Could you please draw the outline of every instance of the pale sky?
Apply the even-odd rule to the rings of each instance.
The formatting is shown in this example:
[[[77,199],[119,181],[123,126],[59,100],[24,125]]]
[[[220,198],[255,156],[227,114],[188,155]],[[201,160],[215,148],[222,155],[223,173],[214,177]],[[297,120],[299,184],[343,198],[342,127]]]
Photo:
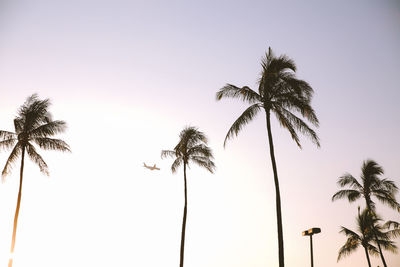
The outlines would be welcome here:
[[[341,267],[368,266],[362,249],[336,263],[337,253],[346,240],[339,232],[341,224],[354,230],[358,204],[364,207],[363,200],[350,205],[344,200],[331,203],[331,196],[339,189],[336,185],[337,178],[347,171],[359,178],[362,161],[368,158],[376,160],[385,169],[385,175],[400,185],[399,155],[400,147],[400,106],[397,102],[400,97],[400,3],[395,1],[301,1],[109,1],[0,0],[0,129],[13,131],[13,120],[18,108],[30,94],[37,92],[40,98],[50,98],[53,104],[50,109],[55,119],[66,120],[68,131],[59,137],[71,145],[72,154],[41,151],[50,168],[50,178],[41,175],[37,166],[26,163],[14,267],[37,266],[48,267],[63,266],[176,267],[179,262],[180,235],[184,200],[182,171],[172,175],[170,171],[171,159],[160,160],[161,149],[172,149],[178,141],[179,133],[185,125],[197,126],[208,135],[218,169],[214,175],[193,165],[188,172],[188,215],[185,254],[185,267],[261,267],[278,265],[275,203],[275,195],[264,116],[260,115],[223,149],[222,144],[229,127],[245,108],[242,103],[232,100],[215,101],[215,92],[227,83],[256,88],[261,59],[270,45],[277,55],[286,54],[297,63],[297,77],[308,81],[316,92],[312,104],[321,123],[318,133],[322,142],[320,150],[302,137],[303,150],[299,150],[286,131],[273,121],[273,133],[281,190],[286,267],[310,266],[309,238],[301,235],[302,230],[319,226],[323,232],[314,237],[314,266]],[[0,267],[7,264],[18,188],[19,162],[6,182],[0,185]],[[384,219],[400,221],[400,214],[378,204],[378,211]],[[400,266],[400,255],[385,251],[388,266]],[[160,166],[162,170],[151,172],[143,168],[143,162]],[[4,165],[10,151],[0,153],[0,167]],[[373,266],[382,266],[379,258],[372,257]]]

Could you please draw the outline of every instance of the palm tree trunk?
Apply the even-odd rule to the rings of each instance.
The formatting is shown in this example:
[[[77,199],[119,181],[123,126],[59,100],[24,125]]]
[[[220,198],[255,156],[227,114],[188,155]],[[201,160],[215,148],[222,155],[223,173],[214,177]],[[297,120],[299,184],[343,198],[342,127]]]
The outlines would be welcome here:
[[[284,267],[284,257],[283,234],[282,220],[281,209],[281,204],[279,184],[276,163],[274,153],[274,149],[271,129],[270,114],[269,110],[266,113],[267,126],[269,143],[270,150],[270,154],[273,170],[276,195],[276,202],[277,222],[278,238],[279,260],[279,267]]]
[[[14,219],[13,230],[11,247],[10,252],[10,257],[8,265],[8,267],[12,267],[13,263],[13,255],[15,247],[16,237],[16,233],[18,221],[19,212],[20,208],[21,198],[22,189],[23,175],[24,161],[24,157],[25,147],[23,147],[22,150],[21,164],[20,171],[20,176],[19,191],[17,200],[17,204]]]
[[[383,254],[380,244],[379,245],[378,239],[376,235],[376,233],[374,233],[375,242],[376,242],[378,247],[382,262],[384,266],[385,267],[387,267],[387,265],[384,257]],[[375,231],[375,227],[373,225],[373,227]]]
[[[376,243],[378,247],[379,252],[382,262],[384,266],[385,267],[387,267],[387,265],[379,242],[378,243],[378,238],[375,232],[375,225],[372,225],[372,226],[374,233],[374,238]],[[370,200],[368,199],[366,199],[368,211],[373,214],[371,214],[373,217],[374,213],[372,209],[371,210]]]
[[[368,266],[371,267],[371,264],[369,256],[368,251],[366,247],[364,247],[366,255],[367,260],[368,262]]]
[[[185,200],[183,218],[182,227],[181,238],[180,257],[180,267],[183,267],[184,257],[184,252],[185,236],[186,226],[187,208],[187,190],[186,171],[186,163],[184,163],[184,194]]]

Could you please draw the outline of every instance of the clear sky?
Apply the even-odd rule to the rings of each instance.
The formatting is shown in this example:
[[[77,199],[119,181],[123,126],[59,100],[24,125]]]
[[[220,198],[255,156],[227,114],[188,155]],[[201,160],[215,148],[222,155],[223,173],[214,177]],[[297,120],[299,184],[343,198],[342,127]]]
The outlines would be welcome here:
[[[399,153],[400,149],[400,89],[400,3],[395,1],[302,1],[109,1],[0,0],[0,129],[13,131],[12,121],[19,107],[32,92],[51,99],[54,118],[68,121],[68,131],[60,137],[70,144],[73,153],[41,152],[50,167],[50,178],[44,177],[32,163],[26,164],[14,266],[70,267],[97,266],[174,267],[178,265],[183,203],[183,172],[172,175],[169,168],[172,160],[160,160],[160,150],[173,148],[183,127],[187,125],[197,126],[208,135],[218,169],[214,175],[194,166],[188,172],[188,212],[185,267],[255,267],[276,266],[278,262],[274,187],[264,117],[260,115],[223,149],[222,145],[226,132],[246,106],[236,101],[215,101],[215,92],[227,83],[255,88],[260,71],[260,60],[269,46],[278,54],[286,54],[297,62],[298,77],[309,82],[315,90],[313,104],[321,123],[318,133],[321,139],[320,150],[303,138],[303,150],[299,150],[288,134],[273,120],[273,132],[281,189],[286,267],[309,266],[309,240],[300,233],[311,227],[320,227],[323,231],[314,238],[315,266],[342,267],[367,266],[362,249],[336,264],[338,250],[346,238],[338,233],[340,225],[354,229],[358,205],[365,206],[362,201],[350,205],[344,200],[331,203],[331,197],[338,189],[335,181],[346,171],[359,178],[362,161],[371,157],[384,167],[385,175],[400,185]],[[5,183],[0,185],[0,267],[7,264],[18,187],[19,163]],[[400,221],[400,214],[378,205],[383,219]],[[389,266],[400,266],[400,256],[385,252]],[[160,165],[161,171],[151,172],[142,167],[143,162]],[[9,152],[0,152],[0,165],[4,164]],[[372,258],[373,266],[382,265],[378,258]]]

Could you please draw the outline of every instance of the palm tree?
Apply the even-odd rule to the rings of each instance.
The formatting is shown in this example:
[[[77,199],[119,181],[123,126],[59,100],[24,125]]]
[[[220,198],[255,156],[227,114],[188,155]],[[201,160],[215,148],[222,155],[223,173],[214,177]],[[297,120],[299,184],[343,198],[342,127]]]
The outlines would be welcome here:
[[[172,173],[175,173],[180,166],[183,165],[184,177],[184,201],[185,199],[183,218],[181,237],[180,258],[180,267],[183,267],[184,257],[184,249],[186,225],[187,211],[187,181],[186,170],[190,163],[192,162],[206,169],[210,172],[213,173],[215,169],[215,165],[213,161],[212,162],[213,156],[211,149],[207,146],[208,142],[207,138],[204,133],[193,127],[186,127],[181,132],[179,136],[179,141],[173,150],[162,150],[161,154],[161,158],[169,157],[176,158],[171,166]]]
[[[20,177],[19,189],[15,214],[14,219],[11,247],[10,251],[11,255],[8,266],[11,267],[13,263],[12,254],[13,256],[16,240],[16,233],[21,201],[22,188],[25,152],[34,163],[38,165],[41,172],[49,176],[47,164],[37,152],[33,142],[42,149],[49,150],[70,151],[68,144],[59,139],[53,139],[48,137],[63,132],[66,128],[66,122],[58,120],[52,120],[51,115],[48,111],[50,104],[49,99],[39,100],[37,95],[33,94],[32,96],[28,97],[24,104],[19,108],[17,117],[14,120],[15,133],[6,131],[0,131],[0,149],[7,149],[13,147],[12,151],[7,160],[2,172],[2,177],[3,181],[11,171],[14,164],[20,155],[21,156]]]
[[[386,178],[382,179],[378,177],[384,174],[383,168],[374,161],[369,159],[364,161],[361,170],[361,180],[360,182],[350,174],[346,173],[340,177],[337,183],[340,187],[349,187],[346,189],[340,190],[332,196],[332,201],[343,198],[347,198],[350,203],[355,201],[361,198],[365,199],[367,209],[373,216],[375,213],[376,206],[372,198],[373,197],[392,208],[400,211],[400,205],[396,200],[395,195],[398,191],[398,189],[394,182]],[[378,246],[380,256],[384,266],[387,267],[387,265],[380,245],[377,241],[377,237],[374,238]]]
[[[391,240],[390,240],[388,232],[383,232],[383,227],[377,223],[382,219],[370,213],[368,209],[365,209],[360,215],[360,209],[358,209],[357,226],[359,234],[347,228],[342,226],[340,232],[346,235],[348,239],[344,245],[340,248],[338,256],[337,261],[350,254],[356,250],[360,245],[364,247],[365,252],[368,264],[369,267],[371,267],[371,261],[370,263],[369,252],[373,255],[379,255],[378,249],[372,244],[374,242],[379,245],[381,245],[386,249],[395,252],[397,248]]]
[[[224,98],[237,98],[250,105],[232,125],[227,134],[224,143],[224,148],[228,139],[238,135],[239,131],[247,124],[264,108],[266,118],[266,122],[272,167],[273,169],[276,198],[277,224],[278,235],[279,263],[280,267],[284,267],[284,258],[283,235],[280,193],[277,168],[275,159],[271,125],[271,113],[274,113],[281,126],[287,129],[290,133],[292,138],[301,149],[298,131],[306,135],[318,146],[320,145],[318,136],[296,113],[298,113],[305,118],[311,123],[317,127],[319,123],[311,104],[313,89],[308,83],[295,77],[296,66],[293,60],[284,55],[276,57],[273,53],[270,47],[261,63],[262,67],[261,77],[258,82],[258,93],[246,86],[240,88],[232,84],[228,84],[219,90],[216,95],[217,100]]]

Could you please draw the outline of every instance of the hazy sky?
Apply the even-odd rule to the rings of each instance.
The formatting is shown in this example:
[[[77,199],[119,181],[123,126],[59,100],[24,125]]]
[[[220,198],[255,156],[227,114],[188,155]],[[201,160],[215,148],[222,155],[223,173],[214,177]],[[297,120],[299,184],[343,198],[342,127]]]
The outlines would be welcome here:
[[[0,129],[13,131],[12,121],[20,105],[33,93],[51,99],[54,118],[68,121],[68,131],[59,137],[70,143],[73,153],[41,152],[50,167],[50,178],[43,176],[31,162],[26,164],[14,266],[70,267],[97,266],[174,267],[178,265],[183,203],[183,172],[172,175],[170,171],[171,160],[160,160],[160,150],[173,148],[183,127],[187,125],[197,126],[208,135],[218,169],[214,175],[194,166],[188,172],[188,214],[185,259],[185,267],[254,267],[277,266],[278,261],[274,185],[268,150],[265,118],[260,115],[223,149],[222,144],[229,127],[246,107],[237,101],[215,101],[215,92],[227,83],[255,88],[260,71],[260,60],[269,46],[278,54],[286,54],[297,63],[298,77],[309,82],[315,90],[313,104],[321,123],[318,133],[321,139],[320,150],[303,138],[303,150],[299,150],[288,134],[273,120],[273,133],[281,189],[286,267],[309,266],[309,238],[301,236],[301,231],[318,226],[323,231],[314,238],[315,266],[342,267],[367,266],[363,249],[336,264],[338,249],[345,243],[345,237],[338,233],[341,224],[354,230],[358,204],[364,207],[363,200],[350,205],[344,200],[331,203],[331,196],[339,189],[336,185],[337,178],[347,171],[359,178],[362,161],[371,157],[384,167],[385,175],[400,185],[399,153],[400,149],[400,106],[396,102],[400,97],[400,2],[393,1],[306,1],[254,1],[108,1],[0,0]],[[19,162],[5,183],[0,185],[0,266],[7,265],[18,188]],[[400,214],[378,205],[379,212],[385,220],[400,220]],[[400,256],[384,252],[389,266],[400,266]],[[161,171],[151,172],[142,167],[143,162],[160,165]],[[4,166],[8,151],[0,153],[0,166]],[[382,265],[378,257],[373,257],[373,266]]]

